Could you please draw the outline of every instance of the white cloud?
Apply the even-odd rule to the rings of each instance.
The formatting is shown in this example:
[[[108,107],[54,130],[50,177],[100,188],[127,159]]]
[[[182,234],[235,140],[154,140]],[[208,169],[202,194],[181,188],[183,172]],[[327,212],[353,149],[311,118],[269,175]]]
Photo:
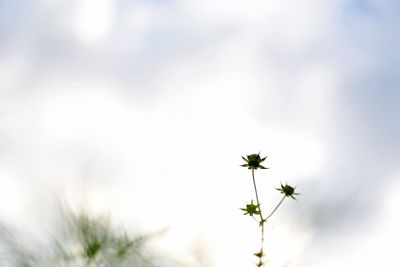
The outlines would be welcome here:
[[[216,266],[250,262],[253,239],[241,230],[253,227],[249,221],[242,220],[237,208],[253,194],[246,178],[247,172],[239,168],[241,154],[259,152],[269,154],[270,169],[259,183],[268,187],[276,186],[281,181],[294,181],[312,194],[307,186],[322,188],[316,195],[309,195],[287,209],[300,209],[308,215],[323,216],[309,202],[325,205],[327,214],[337,212],[332,204],[343,199],[317,199],[328,187],[340,188],[352,178],[352,186],[357,187],[363,181],[370,182],[378,176],[385,180],[394,167],[366,154],[382,150],[389,155],[390,148],[378,146],[364,133],[374,121],[368,119],[369,102],[354,101],[361,94],[354,90],[345,91],[364,78],[376,79],[376,70],[388,59],[379,52],[380,41],[372,44],[365,42],[378,39],[374,30],[371,37],[356,32],[358,24],[344,14],[345,2],[327,1],[256,1],[244,4],[239,1],[177,1],[165,2],[89,1],[57,4],[48,0],[37,5],[35,13],[25,11],[28,26],[17,23],[23,5],[12,9],[16,27],[15,32],[5,36],[7,52],[1,52],[0,81],[3,98],[0,113],[3,154],[2,188],[7,188],[7,197],[21,204],[18,211],[10,206],[1,206],[2,213],[14,209],[10,217],[17,218],[30,204],[20,197],[26,193],[26,188],[17,191],[24,179],[29,179],[40,188],[65,189],[67,197],[74,198],[73,193],[79,187],[88,188],[87,199],[96,211],[109,208],[124,221],[138,220],[150,230],[165,226],[172,226],[171,234],[163,246],[174,243],[174,250],[182,252],[201,235],[212,248]],[[277,221],[283,225],[270,233],[281,249],[292,236],[294,240],[287,255],[276,249],[273,254],[278,256],[271,261],[272,266],[280,266],[309,242],[312,253],[321,240],[311,238],[313,230],[325,233],[318,225],[299,225],[306,235],[293,237],[289,231],[294,224]],[[360,16],[361,26],[366,20],[380,30],[385,25],[394,25],[398,22]],[[305,266],[329,266],[332,255],[328,253]],[[334,240],[327,234],[328,242],[348,242],[353,237],[343,236]],[[385,174],[368,168],[370,164],[387,168]],[[388,233],[377,231],[371,238],[382,240]],[[338,250],[344,263],[352,257]],[[350,37],[354,35],[365,37],[362,42]],[[327,232],[335,227],[326,222]],[[376,185],[377,196],[384,190]],[[378,138],[385,139],[384,128]],[[337,21],[342,15],[347,21]]]
[[[111,0],[78,0],[73,3],[75,7],[71,18],[73,25],[72,25],[77,35],[78,39],[84,43],[94,43],[102,41],[108,37],[110,32],[112,29],[116,14],[115,13],[115,1]]]

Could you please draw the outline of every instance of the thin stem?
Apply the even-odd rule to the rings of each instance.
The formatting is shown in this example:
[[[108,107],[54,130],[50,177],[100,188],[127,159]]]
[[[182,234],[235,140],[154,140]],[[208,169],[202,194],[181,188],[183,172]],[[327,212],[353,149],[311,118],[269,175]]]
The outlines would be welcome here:
[[[257,203],[260,217],[260,222],[259,222],[261,229],[261,247],[259,253],[260,253],[258,266],[262,266],[263,265],[262,258],[264,254],[263,250],[264,236],[264,224],[266,220],[264,220],[261,209],[258,194],[257,188],[255,180],[254,169],[252,169],[252,178],[255,192],[256,198]]]
[[[258,194],[257,188],[255,180],[254,169],[252,169],[252,175],[253,183],[255,191],[256,199],[260,214],[260,217],[261,221],[264,221],[262,214],[261,207],[260,209],[260,204]]]
[[[285,194],[278,204],[270,214],[266,217],[265,221],[267,220],[273,215],[283,202],[286,197],[286,196]]]
[[[263,248],[264,246],[263,247],[264,239],[264,225],[265,221],[263,219],[261,222],[261,244],[260,253],[259,262],[259,266],[262,266],[262,258],[264,254]]]

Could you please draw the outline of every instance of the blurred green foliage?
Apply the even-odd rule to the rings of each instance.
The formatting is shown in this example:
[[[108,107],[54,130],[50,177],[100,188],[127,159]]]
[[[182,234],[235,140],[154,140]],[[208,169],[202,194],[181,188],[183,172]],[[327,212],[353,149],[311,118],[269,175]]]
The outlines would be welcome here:
[[[127,231],[121,228],[117,229],[112,226],[107,218],[92,216],[85,212],[76,213],[68,212],[63,212],[61,226],[56,232],[56,236],[51,239],[46,245],[39,245],[17,234],[4,226],[0,227],[0,266],[9,267],[100,267],[116,266],[143,267],[156,267],[155,261],[148,251],[145,246],[147,242],[154,235],[143,235],[133,236],[129,235]]]

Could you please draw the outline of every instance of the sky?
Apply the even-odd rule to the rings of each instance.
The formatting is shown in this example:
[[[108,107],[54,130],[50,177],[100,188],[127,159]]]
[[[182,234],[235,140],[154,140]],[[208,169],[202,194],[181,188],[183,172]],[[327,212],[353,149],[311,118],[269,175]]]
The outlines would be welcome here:
[[[266,228],[266,245],[268,266],[319,267],[342,266],[395,266],[400,264],[395,244],[400,236],[398,208],[400,192],[400,122],[400,74],[399,2],[394,0],[279,0],[260,1],[158,0],[139,1],[129,0],[0,0],[0,220],[34,234],[52,223],[58,200],[73,206],[86,205],[93,212],[110,214],[115,222],[137,227],[146,232],[168,229],[167,234],[154,243],[154,247],[182,261],[190,261],[194,250],[201,249],[210,266],[252,266],[255,259],[251,254],[258,248],[258,231],[251,219],[244,217],[239,209],[254,196],[250,171],[240,167],[242,155],[257,153],[268,156],[265,165],[271,169],[256,171],[262,203],[268,209],[280,200],[280,195],[274,188],[285,182],[294,185],[301,194],[297,201],[286,201]]]

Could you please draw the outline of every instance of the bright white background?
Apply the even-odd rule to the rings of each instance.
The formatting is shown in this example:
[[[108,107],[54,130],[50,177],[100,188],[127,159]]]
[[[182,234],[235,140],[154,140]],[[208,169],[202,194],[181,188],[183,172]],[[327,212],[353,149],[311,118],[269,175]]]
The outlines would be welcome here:
[[[242,216],[240,209],[253,195],[250,172],[240,167],[242,155],[260,152],[269,156],[266,165],[272,169],[257,172],[262,203],[270,209],[281,197],[274,189],[282,181],[295,185],[302,194],[297,201],[286,201],[267,227],[266,240],[269,266],[325,267],[336,266],[395,266],[400,264],[395,245],[400,235],[398,210],[400,178],[400,133],[399,18],[400,4],[394,0],[314,0],[191,1],[76,0],[42,1],[0,0],[0,217],[3,222],[35,233],[52,224],[52,215],[61,200],[77,206],[83,203],[94,212],[110,214],[115,222],[140,228],[143,232],[170,229],[153,246],[184,262],[194,261],[194,256],[200,249],[211,267],[253,266],[254,258],[251,254],[258,248],[258,230],[252,219]]]

